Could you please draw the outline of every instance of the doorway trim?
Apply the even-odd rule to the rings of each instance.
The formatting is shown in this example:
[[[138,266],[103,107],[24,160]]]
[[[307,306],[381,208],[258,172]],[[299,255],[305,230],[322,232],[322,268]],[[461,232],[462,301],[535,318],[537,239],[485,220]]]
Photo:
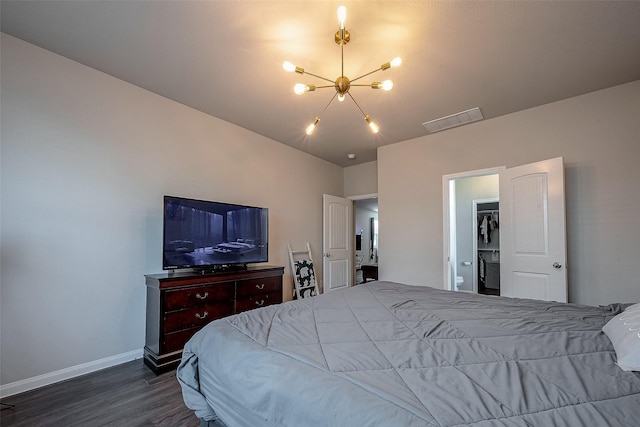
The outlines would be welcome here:
[[[444,289],[451,290],[456,290],[455,280],[457,275],[456,260],[451,259],[452,248],[455,249],[455,231],[455,226],[452,231],[452,224],[456,223],[452,220],[452,216],[455,216],[455,193],[453,185],[456,179],[495,175],[506,169],[506,165],[490,168],[458,173],[443,175],[443,276],[445,285]]]

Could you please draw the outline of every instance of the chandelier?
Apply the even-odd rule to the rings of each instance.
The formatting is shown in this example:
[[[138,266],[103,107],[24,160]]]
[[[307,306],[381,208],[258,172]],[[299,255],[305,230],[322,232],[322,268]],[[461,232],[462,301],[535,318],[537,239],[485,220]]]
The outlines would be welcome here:
[[[340,6],[337,11],[339,24],[339,28],[335,35],[334,40],[341,48],[341,74],[337,79],[333,80],[311,73],[287,61],[283,63],[284,70],[288,72],[295,72],[301,74],[308,74],[319,79],[332,83],[330,85],[316,86],[317,85],[299,83],[294,86],[294,92],[299,95],[318,89],[333,87],[336,92],[332,97],[320,115],[315,117],[314,121],[306,127],[305,131],[307,135],[311,135],[320,121],[320,117],[337,96],[339,102],[343,102],[347,95],[351,98],[362,114],[370,129],[374,133],[378,133],[379,127],[362,109],[353,97],[349,91],[351,87],[360,86],[368,86],[374,89],[381,89],[389,92],[393,86],[393,82],[389,80],[367,84],[355,84],[353,83],[364,77],[368,76],[379,71],[383,71],[401,64],[401,58],[398,57],[389,62],[382,64],[380,67],[351,80],[344,73],[344,47],[350,40],[350,33],[345,29],[346,11],[346,6]]]

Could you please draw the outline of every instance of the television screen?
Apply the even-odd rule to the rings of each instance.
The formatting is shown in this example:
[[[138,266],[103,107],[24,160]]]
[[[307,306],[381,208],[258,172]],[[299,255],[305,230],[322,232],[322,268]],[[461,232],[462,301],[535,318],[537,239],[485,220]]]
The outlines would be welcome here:
[[[163,266],[165,270],[188,268],[204,269],[232,265],[268,262],[268,209],[264,208],[182,198],[170,196],[164,196]]]

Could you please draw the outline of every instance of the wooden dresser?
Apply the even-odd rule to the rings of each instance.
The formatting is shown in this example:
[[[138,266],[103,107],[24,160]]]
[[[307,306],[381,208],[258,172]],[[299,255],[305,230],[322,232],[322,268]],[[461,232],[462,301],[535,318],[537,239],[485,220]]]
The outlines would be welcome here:
[[[361,267],[363,278],[363,282],[367,282],[368,280],[369,279],[374,280],[378,280],[378,266],[373,264],[367,265],[369,264],[363,264]]]
[[[183,346],[193,335],[210,321],[252,309],[282,302],[282,279],[285,267],[267,266],[258,266],[240,270],[234,270],[202,274],[191,272],[168,273],[145,276],[147,290],[146,333],[144,353],[144,363],[157,374],[175,368],[181,360]]]

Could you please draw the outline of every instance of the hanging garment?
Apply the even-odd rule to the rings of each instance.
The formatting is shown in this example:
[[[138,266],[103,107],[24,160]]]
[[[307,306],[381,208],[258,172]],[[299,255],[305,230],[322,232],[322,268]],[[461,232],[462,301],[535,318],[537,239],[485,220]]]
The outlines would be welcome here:
[[[492,232],[498,228],[498,215],[494,213],[490,214],[484,215],[478,218],[479,225],[478,226],[478,233],[482,240],[485,245],[491,242],[491,238]]]
[[[481,285],[484,285],[485,283],[486,263],[482,254],[478,254],[478,267],[479,281]]]
[[[498,215],[494,213],[493,213],[489,216],[488,220],[488,224],[490,232],[490,233],[496,229],[498,229]]]
[[[488,220],[486,215],[484,215],[481,220],[479,228],[480,232],[480,236],[482,237],[484,243],[487,244],[490,242],[489,227]]]

